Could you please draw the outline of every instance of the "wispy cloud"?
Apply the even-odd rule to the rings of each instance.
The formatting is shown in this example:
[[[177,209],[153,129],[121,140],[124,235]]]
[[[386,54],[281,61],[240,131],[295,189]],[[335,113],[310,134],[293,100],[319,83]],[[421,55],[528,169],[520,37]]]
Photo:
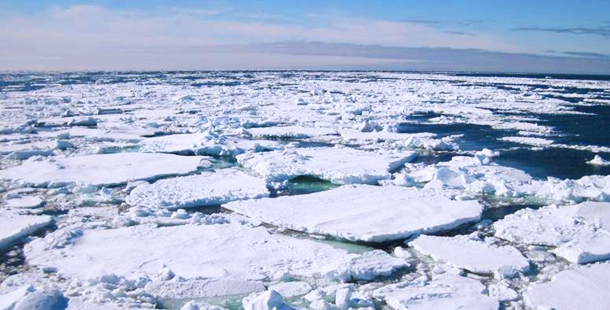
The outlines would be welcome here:
[[[546,32],[563,34],[584,35],[596,35],[601,36],[606,38],[610,38],[610,25],[606,26],[590,27],[568,27],[564,28],[560,27],[527,27],[513,28],[512,31],[525,31]]]

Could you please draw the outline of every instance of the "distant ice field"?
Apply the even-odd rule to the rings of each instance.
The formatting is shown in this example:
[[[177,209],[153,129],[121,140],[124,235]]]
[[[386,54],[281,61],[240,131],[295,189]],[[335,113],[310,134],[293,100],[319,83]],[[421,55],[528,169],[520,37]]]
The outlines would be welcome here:
[[[165,72],[0,72],[0,229],[0,273],[0,309],[28,309],[40,304],[43,309],[354,309],[444,309],[454,307],[473,309],[587,309],[587,304],[607,309],[606,275],[610,270],[610,76],[538,75],[420,72],[301,71]],[[567,299],[570,291],[583,293]]]

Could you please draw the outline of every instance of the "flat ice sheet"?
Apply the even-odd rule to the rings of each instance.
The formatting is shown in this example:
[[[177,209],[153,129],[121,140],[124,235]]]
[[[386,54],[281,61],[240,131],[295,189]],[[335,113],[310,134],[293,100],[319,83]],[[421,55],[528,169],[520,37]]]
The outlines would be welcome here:
[[[518,272],[527,272],[529,269],[529,261],[515,248],[511,246],[493,247],[483,242],[470,240],[465,236],[449,237],[427,236],[423,235],[408,244],[422,254],[431,256],[434,260],[439,261],[446,262],[458,268],[464,269],[474,273],[487,274],[495,274],[502,277],[507,276],[509,277],[514,275]]]
[[[55,158],[51,161],[26,162],[21,165],[0,171],[0,179],[9,179],[36,186],[62,186],[66,184],[78,183],[96,186],[104,186],[121,184],[134,180],[153,180],[164,176],[183,175],[196,171],[198,167],[210,166],[211,162],[204,157],[194,156],[182,156],[163,154],[126,153],[103,155],[90,155],[61,158]]]
[[[579,310],[586,309],[610,309],[610,301],[608,298],[608,289],[610,286],[610,263],[578,267],[572,270],[563,271],[555,275],[550,282],[539,284],[534,284],[527,289],[524,294],[524,300],[531,308],[551,309]]]
[[[368,152],[345,147],[327,148],[302,148],[260,153],[248,153],[237,156],[238,162],[246,168],[250,169],[270,182],[284,181],[299,176],[313,176],[339,184],[377,184],[379,180],[391,178],[390,172],[416,157],[416,152],[407,152],[395,154]]]
[[[25,254],[30,265],[52,267],[57,268],[58,272],[67,276],[83,279],[95,278],[111,274],[127,277],[143,274],[154,277],[164,264],[177,275],[187,279],[198,278],[220,278],[236,276],[245,279],[258,279],[262,276],[271,276],[279,270],[284,270],[295,276],[312,277],[316,275],[321,276],[345,267],[348,260],[357,256],[321,243],[269,233],[264,227],[252,228],[238,224],[221,224],[219,225],[190,225],[158,228],[154,225],[142,225],[117,229],[99,230],[87,230],[69,246],[62,248],[57,248],[52,245],[53,235],[32,242],[25,246]]]
[[[255,199],[270,196],[263,179],[251,176],[239,170],[230,168],[218,170],[214,172],[204,172],[199,175],[172,178],[158,181],[152,184],[142,184],[133,189],[126,199],[127,203],[133,206],[172,208],[183,208],[218,205],[234,200]]]
[[[53,219],[49,216],[44,215],[42,216],[20,215],[8,210],[0,210],[0,252],[5,250],[19,240],[28,236],[51,224]]]
[[[161,153],[190,153],[203,155],[220,156],[234,156],[249,151],[273,150],[280,148],[276,142],[263,140],[249,140],[223,136],[205,132],[204,133],[182,134],[169,135],[151,138],[148,138],[140,142],[140,151],[144,152]]]
[[[382,187],[366,185],[350,185],[327,191],[304,195],[232,202],[224,205],[225,208],[274,225],[306,232],[333,236],[353,241],[381,242],[391,240],[404,239],[415,234],[436,233],[453,229],[462,224],[478,220],[484,207],[475,201],[454,201],[433,192],[410,188],[388,186]]]

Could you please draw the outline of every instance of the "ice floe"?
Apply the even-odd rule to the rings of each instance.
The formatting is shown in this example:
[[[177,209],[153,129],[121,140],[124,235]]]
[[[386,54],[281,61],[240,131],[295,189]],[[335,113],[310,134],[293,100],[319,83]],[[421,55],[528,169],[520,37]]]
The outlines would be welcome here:
[[[531,285],[524,293],[524,299],[530,307],[538,309],[564,309],[568,310],[591,309],[608,309],[610,306],[610,302],[607,297],[607,289],[610,284],[610,263],[604,263],[587,266],[583,266],[570,270],[563,271],[557,274],[548,282]]]
[[[576,205],[559,207],[555,206],[544,207],[537,210],[529,209],[523,209],[493,224],[495,231],[495,236],[504,239],[517,243],[555,247],[552,252],[571,262],[582,264],[610,258],[610,203],[586,202]]]
[[[44,215],[39,216],[31,215],[20,215],[14,212],[5,210],[0,210],[0,252],[15,244],[19,240],[31,235],[48,226],[52,223],[52,217]]]
[[[408,152],[392,154],[384,152],[380,154],[373,152],[363,151],[345,147],[336,147],[332,148],[318,147],[316,148],[292,148],[280,151],[257,153],[248,153],[237,156],[238,162],[246,168],[251,170],[269,182],[280,182],[300,176],[311,176],[330,181],[337,184],[351,184],[355,183],[376,184],[381,180],[390,178],[392,172],[411,160],[417,155],[413,152]]]
[[[486,294],[486,287],[480,282],[476,280],[456,275],[444,274],[430,281],[421,279],[414,281],[398,283],[386,286],[374,291],[374,296],[384,301],[393,309],[484,309],[495,310],[499,308],[499,302]]]
[[[54,187],[77,183],[98,186],[105,186],[123,184],[133,180],[154,180],[158,178],[169,176],[184,175],[195,171],[200,167],[210,166],[211,162],[204,157],[190,156],[189,157],[164,154],[125,153],[103,155],[91,155],[61,158],[45,161],[38,161],[26,162],[18,166],[0,171],[0,179],[7,179],[35,186],[43,186]]]
[[[523,273],[528,271],[530,267],[529,261],[515,248],[511,246],[492,246],[481,241],[470,240],[467,236],[447,237],[428,236],[423,235],[408,244],[419,252],[432,257],[436,261],[441,262],[445,262],[456,267],[475,273],[482,274],[493,274],[500,278],[513,277],[519,273]]]
[[[354,241],[380,242],[399,239],[405,239],[413,235],[437,233],[451,230],[463,224],[479,220],[484,207],[475,201],[454,201],[436,193],[414,188],[406,188],[389,186],[383,187],[364,185],[356,186],[350,185],[327,191],[306,195],[231,202],[223,206],[228,209],[277,226],[305,232],[332,236]]]
[[[172,209],[219,205],[234,200],[255,199],[269,196],[265,181],[259,178],[251,176],[236,169],[231,168],[208,172],[197,175],[160,180],[152,184],[142,184],[134,188],[126,198],[128,205],[155,208],[168,208]]]

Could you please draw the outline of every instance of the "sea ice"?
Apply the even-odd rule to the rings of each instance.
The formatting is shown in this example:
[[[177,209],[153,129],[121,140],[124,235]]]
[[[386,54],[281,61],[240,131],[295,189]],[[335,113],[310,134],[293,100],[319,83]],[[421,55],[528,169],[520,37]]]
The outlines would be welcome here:
[[[492,246],[480,241],[470,240],[467,236],[445,237],[429,236],[423,235],[408,244],[422,254],[431,256],[435,261],[447,263],[461,269],[480,274],[493,274],[502,278],[515,276],[520,272],[527,272],[530,268],[528,260],[515,248],[511,246],[504,246],[498,247]]]
[[[325,276],[331,272],[336,273],[346,266],[347,261],[357,256],[321,243],[272,234],[262,227],[251,228],[240,224],[222,224],[218,225],[192,225],[157,228],[155,224],[104,230],[85,230],[82,235],[67,241],[68,245],[57,246],[56,236],[59,232],[53,233],[42,239],[36,240],[26,245],[25,254],[29,265],[54,268],[62,275],[86,280],[114,274],[118,276],[131,277],[144,275],[150,278],[155,278],[161,267],[169,268],[175,276],[186,279],[225,278],[258,279],[271,276],[279,270],[285,270],[298,277],[306,277]]]
[[[389,186],[382,187],[366,185],[348,185],[332,190],[305,195],[230,202],[223,207],[273,225],[310,233],[328,235],[353,241],[381,242],[390,240],[403,239],[422,233],[427,234],[448,231],[463,224],[479,220],[483,209],[482,205],[475,201],[454,201],[436,193],[418,189]]]
[[[599,166],[606,166],[610,165],[610,161],[608,161],[604,159],[600,156],[599,155],[595,155],[593,159],[587,162],[589,164]]]
[[[179,177],[161,180],[151,184],[142,184],[133,189],[126,199],[127,204],[135,206],[169,208],[173,209],[206,206],[219,205],[234,200],[255,199],[270,196],[263,179],[251,176],[237,169],[230,168],[218,170],[214,172],[204,172],[198,175]]]
[[[301,176],[312,176],[339,184],[351,184],[356,183],[377,184],[379,180],[391,178],[391,172],[416,157],[416,153],[412,152],[393,154],[368,152],[345,147],[321,148],[296,148],[279,151],[256,153],[248,153],[237,156],[238,162],[246,168],[253,171],[270,182],[279,182]]]
[[[430,281],[425,280],[404,282],[383,287],[374,291],[374,296],[385,301],[392,309],[401,310],[421,310],[428,309],[432,310],[441,309],[467,309],[496,310],[500,307],[498,301],[493,298],[486,295],[486,287],[480,282],[476,280],[451,274],[443,274]]]
[[[561,207],[553,206],[544,207],[538,210],[524,209],[512,214],[493,224],[496,237],[508,240],[512,242],[556,247],[552,252],[574,263],[582,264],[610,258],[610,203],[592,202],[586,202],[581,204]]]
[[[608,298],[608,287],[610,287],[610,263],[604,263],[602,264],[595,264],[588,266],[580,266],[574,269],[562,271],[554,276],[550,282],[531,285],[524,293],[524,300],[530,307],[538,309],[563,309],[567,310],[596,309],[610,309],[610,301]]]
[[[338,132],[336,130],[329,128],[324,128],[318,127],[318,128],[298,126],[287,126],[283,127],[277,126],[272,127],[264,127],[254,128],[248,129],[254,138],[269,139],[302,139],[315,137],[326,136],[338,135]]]
[[[52,217],[44,215],[40,216],[20,215],[10,211],[4,210],[0,210],[0,252],[5,250],[19,240],[33,234],[46,227],[52,223]]]
[[[54,158],[48,161],[26,162],[21,165],[0,171],[0,179],[8,179],[35,186],[43,186],[54,187],[77,183],[95,186],[107,186],[123,184],[133,180],[153,180],[167,176],[184,175],[195,171],[200,167],[210,166],[211,162],[204,157],[190,156],[180,156],[164,154],[118,153],[105,155],[90,155],[61,158]]]

